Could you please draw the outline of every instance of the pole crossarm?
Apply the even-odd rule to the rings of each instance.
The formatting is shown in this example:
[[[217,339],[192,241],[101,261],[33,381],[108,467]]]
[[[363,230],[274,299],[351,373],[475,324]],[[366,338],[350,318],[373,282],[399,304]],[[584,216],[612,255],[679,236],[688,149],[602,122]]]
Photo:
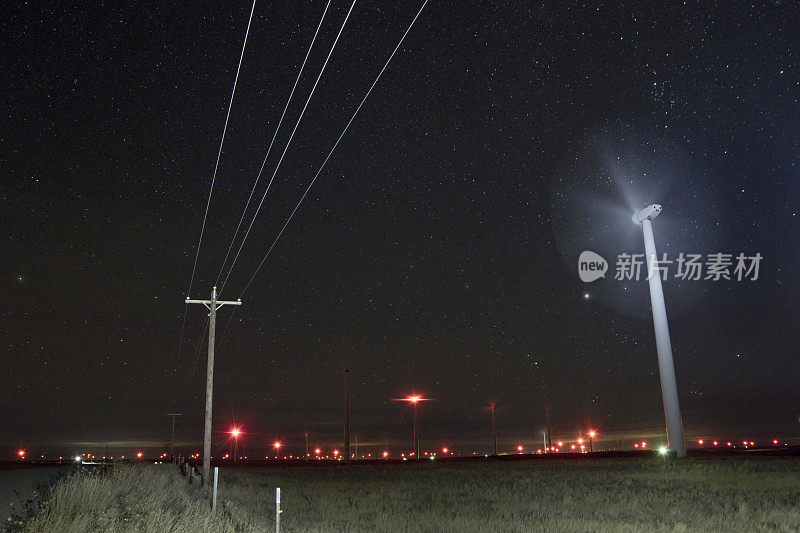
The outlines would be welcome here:
[[[200,304],[205,305],[207,309],[211,310],[212,300],[200,300],[190,299],[187,297],[185,301],[186,304]],[[216,309],[218,309],[225,305],[242,305],[241,299],[234,301],[218,301],[220,300],[213,301],[216,305]]]

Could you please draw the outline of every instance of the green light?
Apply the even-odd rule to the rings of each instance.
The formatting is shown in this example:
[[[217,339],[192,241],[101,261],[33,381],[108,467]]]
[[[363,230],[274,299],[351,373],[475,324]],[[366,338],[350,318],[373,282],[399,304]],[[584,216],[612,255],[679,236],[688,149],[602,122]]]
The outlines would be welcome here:
[[[658,450],[659,454],[663,456],[667,455],[669,451],[667,447],[665,446],[660,446]]]

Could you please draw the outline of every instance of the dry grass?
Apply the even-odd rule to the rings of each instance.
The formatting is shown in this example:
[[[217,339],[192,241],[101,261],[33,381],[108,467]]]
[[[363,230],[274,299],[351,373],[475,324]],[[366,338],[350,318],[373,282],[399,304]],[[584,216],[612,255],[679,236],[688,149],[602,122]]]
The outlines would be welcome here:
[[[220,508],[214,517],[205,501],[198,500],[174,466],[120,467],[105,475],[81,474],[57,484],[53,498],[26,526],[25,531],[274,531],[274,490],[280,485],[283,499],[282,531],[718,531],[729,530],[766,531],[799,531],[800,523],[800,459],[781,457],[742,458],[713,457],[684,460],[636,459],[559,460],[355,466],[220,469]]]
[[[57,482],[53,488],[50,499],[44,502],[40,511],[20,528],[26,532],[49,532],[72,533],[96,531],[107,532],[137,531],[142,532],[206,532],[264,531],[270,525],[274,530],[274,523],[256,516],[251,520],[242,513],[236,516],[224,504],[218,513],[212,514],[207,503],[196,489],[190,487],[174,465],[156,465],[142,466],[122,465],[105,472],[84,470]]]

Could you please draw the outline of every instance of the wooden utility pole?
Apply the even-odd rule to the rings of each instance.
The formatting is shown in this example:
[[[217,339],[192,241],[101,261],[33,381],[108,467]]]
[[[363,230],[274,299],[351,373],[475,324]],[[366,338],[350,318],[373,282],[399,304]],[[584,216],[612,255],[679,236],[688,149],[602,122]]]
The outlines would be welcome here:
[[[345,368],[343,372],[344,378],[344,452],[345,462],[349,463],[351,459],[350,450],[350,401],[349,378],[350,368]]]
[[[233,301],[217,301],[217,288],[213,286],[211,300],[193,300],[188,297],[185,299],[186,304],[202,304],[210,311],[207,372],[205,415],[204,443],[203,448],[203,467],[202,484],[208,483],[210,473],[211,445],[212,410],[213,396],[213,376],[214,354],[215,335],[216,313],[218,309],[225,305],[241,305],[241,300]]]
[[[174,458],[174,454],[175,432],[175,425],[176,417],[183,415],[179,413],[169,413],[166,415],[172,418],[172,427],[170,445],[170,459],[173,460]]]

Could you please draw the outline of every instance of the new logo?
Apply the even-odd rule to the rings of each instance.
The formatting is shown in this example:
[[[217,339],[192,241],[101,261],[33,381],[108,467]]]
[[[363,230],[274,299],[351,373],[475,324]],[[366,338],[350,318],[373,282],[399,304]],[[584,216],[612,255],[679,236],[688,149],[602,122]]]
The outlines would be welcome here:
[[[608,269],[608,262],[601,256],[594,252],[586,250],[580,254],[578,262],[578,271],[580,279],[584,282],[592,282],[600,278],[605,278],[605,274]]]

